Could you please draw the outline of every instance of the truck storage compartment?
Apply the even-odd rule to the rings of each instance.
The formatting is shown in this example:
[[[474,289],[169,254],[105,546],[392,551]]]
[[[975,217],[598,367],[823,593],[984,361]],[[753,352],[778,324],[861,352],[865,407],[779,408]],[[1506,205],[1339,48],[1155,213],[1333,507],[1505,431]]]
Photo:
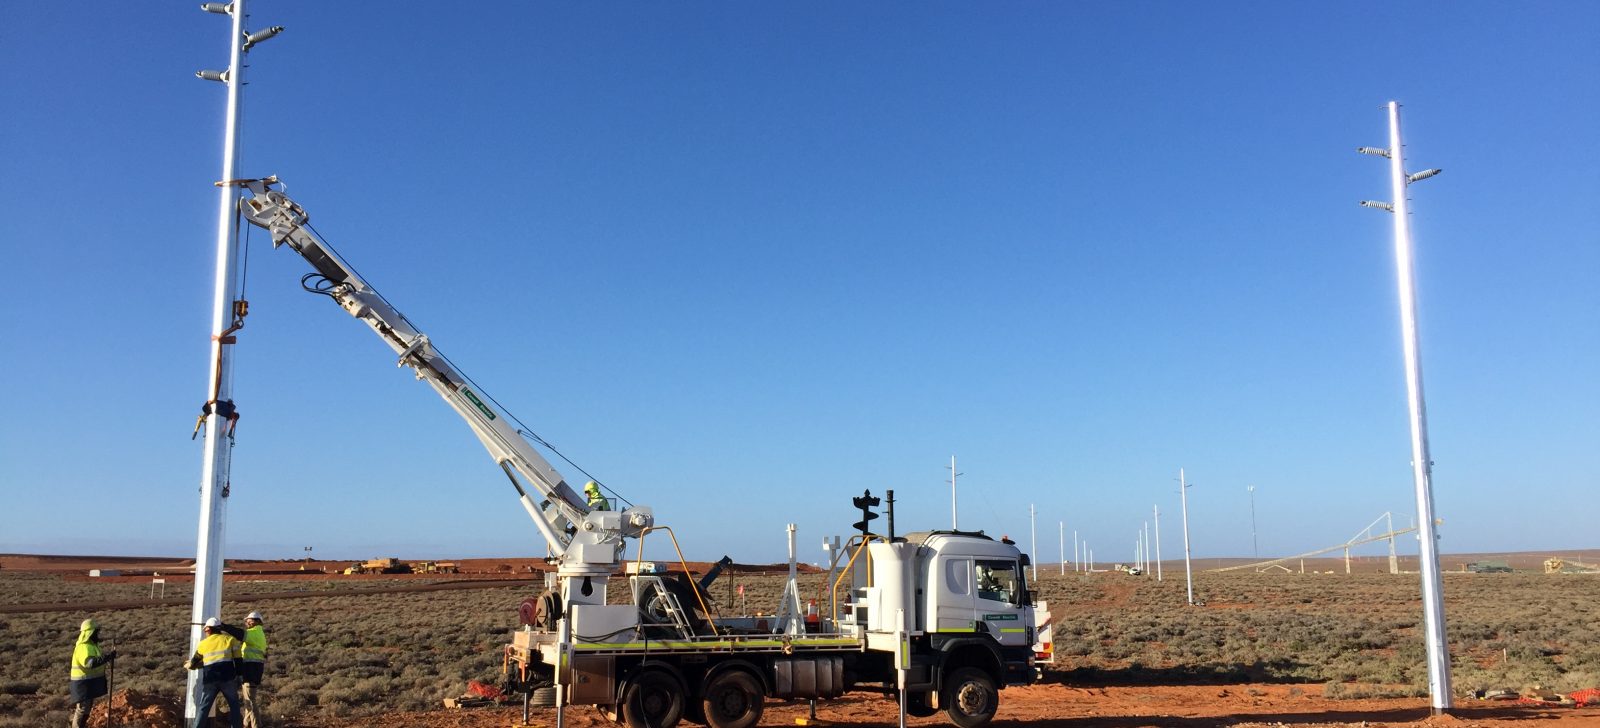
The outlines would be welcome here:
[[[773,698],[826,698],[835,697],[844,693],[843,666],[843,657],[827,657],[782,659],[774,662]]]

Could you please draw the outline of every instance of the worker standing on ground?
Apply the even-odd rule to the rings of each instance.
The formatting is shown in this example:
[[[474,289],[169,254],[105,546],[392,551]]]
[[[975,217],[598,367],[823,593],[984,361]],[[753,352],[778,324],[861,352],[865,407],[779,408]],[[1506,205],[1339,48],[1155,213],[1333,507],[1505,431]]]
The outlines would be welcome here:
[[[85,728],[94,700],[107,693],[106,668],[116,657],[115,651],[102,653],[99,644],[98,623],[92,619],[84,619],[80,625],[80,632],[71,657],[69,699],[74,705],[69,724],[71,728]]]
[[[268,653],[267,640],[262,622],[263,618],[259,611],[251,611],[244,621],[245,627],[242,650],[241,692],[242,716],[243,728],[257,728],[260,724],[257,716],[259,689],[264,677],[265,660]]]
[[[204,624],[204,636],[186,665],[189,670],[202,670],[200,678],[201,690],[194,720],[190,728],[199,728],[209,722],[209,715],[219,693],[229,705],[231,728],[242,728],[241,708],[238,690],[238,664],[243,658],[242,643],[229,632],[217,617],[210,617]]]
[[[608,499],[602,494],[596,481],[589,480],[584,487],[584,491],[587,497],[587,502],[588,506],[591,510],[604,511],[608,511],[612,510]]]

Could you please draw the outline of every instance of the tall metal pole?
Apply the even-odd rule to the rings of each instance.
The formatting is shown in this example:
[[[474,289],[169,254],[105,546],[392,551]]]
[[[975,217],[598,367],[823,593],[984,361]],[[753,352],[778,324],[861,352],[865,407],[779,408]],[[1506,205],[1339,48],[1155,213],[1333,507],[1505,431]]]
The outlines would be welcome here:
[[[1256,523],[1256,514],[1254,504],[1254,493],[1256,488],[1253,484],[1246,487],[1249,494],[1252,531],[1252,538],[1253,556],[1259,558],[1259,553]]]
[[[1394,532],[1392,521],[1392,513],[1386,511],[1387,526],[1387,530],[1390,535],[1388,540],[1389,554],[1389,574],[1395,574],[1399,573]]]
[[[209,617],[220,616],[226,503],[229,492],[232,438],[226,414],[233,412],[231,390],[232,360],[228,353],[234,317],[236,262],[234,254],[238,239],[235,206],[238,192],[227,181],[237,179],[243,63],[245,0],[234,0],[225,12],[231,16],[230,67],[220,79],[227,87],[223,160],[218,197],[215,286],[208,365],[207,403],[204,412],[204,443],[196,559],[189,654],[193,653],[203,636],[201,624]],[[198,671],[188,671],[185,716],[191,722],[195,717],[199,695]]]
[[[1388,206],[1376,203],[1366,205],[1388,209],[1393,213],[1394,242],[1411,435],[1412,466],[1417,506],[1420,545],[1419,564],[1424,606],[1430,692],[1434,714],[1446,712],[1453,706],[1450,670],[1438,559],[1438,547],[1431,484],[1431,467],[1416,316],[1415,279],[1410,233],[1407,188],[1409,183],[1434,176],[1439,170],[1429,170],[1409,176],[1405,173],[1398,102],[1392,101],[1387,105],[1389,124],[1389,147],[1387,151],[1375,150],[1389,161],[1393,202]]]
[[[1187,600],[1190,605],[1194,604],[1194,598],[1192,582],[1192,572],[1190,543],[1187,519],[1187,506],[1186,491],[1190,486],[1186,481],[1184,470],[1180,467],[1180,493],[1182,501],[1182,512],[1184,543],[1184,551],[1187,591]]]
[[[1078,532],[1074,529],[1074,558],[1073,562],[1075,571],[1082,571],[1082,562],[1080,548],[1080,542],[1078,538]]]
[[[240,144],[244,55],[255,45],[283,31],[280,25],[247,35],[245,0],[234,0],[230,3],[210,2],[202,4],[202,11],[230,15],[230,62],[227,71],[198,71],[199,78],[226,83],[227,93],[222,170],[218,188],[217,260],[206,401],[200,423],[205,430],[194,586],[191,616],[191,653],[203,637],[201,624],[207,617],[220,617],[226,506],[230,491],[232,426],[238,415],[232,399],[232,363],[229,351],[247,310],[236,289],[238,262],[235,255],[238,246],[237,195],[235,184]],[[189,671],[184,715],[193,721],[199,696],[198,671]]]
[[[957,477],[961,474],[957,472],[956,465],[956,457],[952,455],[949,468],[951,473],[951,497],[952,519],[952,530],[958,530],[957,507]]]
[[[1141,533],[1143,552],[1145,558],[1144,569],[1144,574],[1149,575],[1151,568],[1151,557],[1149,537],[1149,522],[1145,521]]]
[[[1159,505],[1153,506],[1155,543],[1156,571],[1158,582],[1162,581],[1162,563],[1160,553]]]
[[[1037,563],[1038,552],[1037,545],[1036,520],[1036,512],[1034,504],[1030,504],[1030,548],[1031,578],[1033,582],[1037,583],[1038,576]]]
[[[1061,575],[1065,574],[1066,561],[1064,548],[1065,540],[1064,521],[1058,522],[1059,526],[1060,571]]]

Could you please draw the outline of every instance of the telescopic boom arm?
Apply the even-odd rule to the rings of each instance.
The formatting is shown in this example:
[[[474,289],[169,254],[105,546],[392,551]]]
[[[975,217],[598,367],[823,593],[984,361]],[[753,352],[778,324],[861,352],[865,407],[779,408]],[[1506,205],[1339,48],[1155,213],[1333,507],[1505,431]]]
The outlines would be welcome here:
[[[422,332],[414,327],[307,225],[308,217],[304,210],[276,187],[277,177],[241,182],[250,194],[241,203],[246,220],[270,232],[275,247],[286,244],[316,269],[301,282],[308,291],[328,295],[347,312],[369,326],[399,356],[397,366],[410,366],[468,425],[515,485],[521,502],[555,555],[561,576],[605,577],[614,571],[621,557],[624,536],[636,537],[654,522],[649,507],[634,507],[621,512],[591,510],[585,501],[525,438],[510,416],[448,361]],[[529,489],[544,502],[538,504]]]

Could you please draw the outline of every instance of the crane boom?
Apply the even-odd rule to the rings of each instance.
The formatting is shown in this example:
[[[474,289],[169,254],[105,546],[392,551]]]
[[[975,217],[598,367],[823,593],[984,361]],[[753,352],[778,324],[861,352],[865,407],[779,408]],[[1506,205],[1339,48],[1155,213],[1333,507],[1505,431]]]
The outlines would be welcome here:
[[[509,414],[464,375],[434,346],[433,342],[349,266],[328,243],[309,228],[307,212],[276,187],[277,177],[241,181],[250,194],[241,202],[246,220],[270,232],[275,247],[287,244],[316,270],[302,281],[306,290],[329,296],[348,313],[364,323],[398,355],[397,366],[411,367],[466,423],[517,488],[520,501],[549,546],[562,577],[584,577],[582,590],[567,596],[581,602],[604,602],[604,579],[615,570],[621,558],[624,537],[636,537],[654,523],[649,507],[633,507],[621,512],[593,510],[531,444]],[[525,484],[543,500],[537,503]],[[593,589],[597,578],[602,589]]]

